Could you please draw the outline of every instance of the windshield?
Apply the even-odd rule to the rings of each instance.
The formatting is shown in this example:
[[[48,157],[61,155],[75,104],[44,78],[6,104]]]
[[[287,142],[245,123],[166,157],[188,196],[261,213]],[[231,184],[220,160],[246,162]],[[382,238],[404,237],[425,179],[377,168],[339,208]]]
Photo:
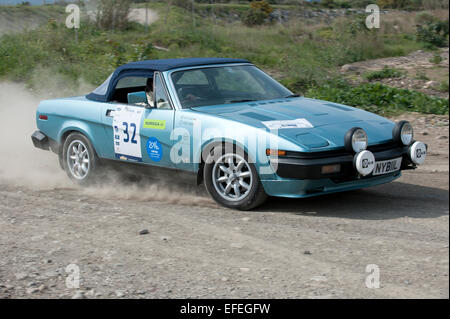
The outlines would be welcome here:
[[[250,65],[236,66],[212,67],[208,68],[179,71],[172,73],[172,80],[181,104],[183,108],[237,103],[244,102],[284,98],[293,95],[290,91],[255,66]]]

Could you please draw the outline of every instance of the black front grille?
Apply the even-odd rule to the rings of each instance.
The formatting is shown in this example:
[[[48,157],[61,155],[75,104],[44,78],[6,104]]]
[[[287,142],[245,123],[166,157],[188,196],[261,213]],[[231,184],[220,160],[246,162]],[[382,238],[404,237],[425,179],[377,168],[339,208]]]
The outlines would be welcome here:
[[[348,152],[345,148],[340,148],[334,150],[318,152],[308,152],[310,153],[303,152],[299,152],[287,151],[285,157],[289,158],[306,159],[320,159],[332,157],[347,156],[353,156],[353,153]],[[375,145],[368,146],[368,150],[374,153],[386,151],[395,149],[399,147],[398,143],[391,141],[391,142]]]

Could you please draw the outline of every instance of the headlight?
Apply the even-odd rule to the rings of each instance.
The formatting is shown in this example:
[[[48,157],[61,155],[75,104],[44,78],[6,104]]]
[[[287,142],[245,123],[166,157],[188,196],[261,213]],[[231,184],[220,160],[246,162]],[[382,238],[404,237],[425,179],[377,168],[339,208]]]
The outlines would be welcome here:
[[[393,132],[393,140],[404,145],[409,145],[412,143],[414,135],[412,125],[407,121],[399,121],[395,126]]]
[[[345,146],[348,151],[358,153],[367,149],[368,143],[368,138],[366,132],[361,128],[355,127],[348,131],[345,137]]]
[[[405,145],[409,145],[412,142],[413,138],[413,129],[410,123],[405,123],[402,127],[400,135],[402,143]]]

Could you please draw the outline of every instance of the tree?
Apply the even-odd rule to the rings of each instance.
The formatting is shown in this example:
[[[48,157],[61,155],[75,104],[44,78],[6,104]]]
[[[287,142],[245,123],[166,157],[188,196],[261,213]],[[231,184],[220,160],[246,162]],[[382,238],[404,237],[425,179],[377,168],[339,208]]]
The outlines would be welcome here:
[[[404,8],[410,4],[410,0],[378,0],[377,2],[380,7],[385,8],[390,8],[399,9]]]
[[[97,9],[96,17],[97,23],[101,28],[114,30],[117,29],[124,29],[128,26],[129,20],[128,18],[130,10],[131,0],[99,0],[98,4]]]
[[[259,25],[263,24],[273,11],[273,9],[268,2],[263,0],[264,1],[253,1],[250,3],[250,7],[243,16],[242,21],[243,19],[243,23],[249,26],[255,25]]]

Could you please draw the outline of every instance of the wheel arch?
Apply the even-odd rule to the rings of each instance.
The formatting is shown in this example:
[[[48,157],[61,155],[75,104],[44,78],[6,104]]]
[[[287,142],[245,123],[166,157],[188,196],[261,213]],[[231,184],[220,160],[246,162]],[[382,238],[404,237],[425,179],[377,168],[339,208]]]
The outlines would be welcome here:
[[[61,130],[58,137],[59,144],[59,148],[58,153],[59,163],[62,169],[64,169],[63,158],[63,150],[64,144],[69,135],[73,133],[79,133],[86,137],[89,141],[91,144],[95,154],[93,155],[97,156],[97,152],[94,145],[93,140],[89,133],[88,132],[90,131],[82,128],[83,127],[70,125]]]
[[[203,184],[203,170],[205,162],[205,156],[210,153],[212,149],[218,145],[224,145],[228,144],[241,148],[253,161],[256,157],[249,153],[248,148],[244,145],[236,140],[225,138],[217,138],[206,141],[202,146],[200,152],[197,156],[198,163],[199,163],[198,167],[197,176],[197,185]]]

